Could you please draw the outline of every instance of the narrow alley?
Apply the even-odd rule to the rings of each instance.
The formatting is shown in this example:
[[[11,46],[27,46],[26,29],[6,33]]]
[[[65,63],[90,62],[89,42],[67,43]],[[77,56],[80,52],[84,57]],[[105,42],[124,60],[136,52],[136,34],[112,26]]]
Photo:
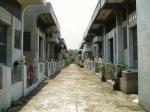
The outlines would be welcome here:
[[[77,66],[73,64],[63,69],[59,74],[47,81],[47,84],[36,93],[32,92],[33,96],[33,97],[28,100],[24,106],[20,106],[16,107],[10,109],[9,112],[61,112],[144,112],[144,110],[137,104],[132,101],[133,100],[133,96],[129,96],[119,91],[113,91],[111,87],[108,83],[102,83],[98,77],[97,75],[93,74],[90,72],[80,68]]]

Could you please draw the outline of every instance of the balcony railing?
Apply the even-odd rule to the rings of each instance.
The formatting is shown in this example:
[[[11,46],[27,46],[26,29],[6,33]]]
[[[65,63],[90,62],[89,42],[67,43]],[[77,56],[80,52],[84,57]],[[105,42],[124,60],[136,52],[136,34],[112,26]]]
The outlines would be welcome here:
[[[93,43],[103,42],[102,41],[102,37],[101,36],[97,36],[93,39]]]
[[[55,73],[64,67],[65,67],[67,62],[64,60],[62,61],[55,61],[47,62],[46,66],[47,64],[47,71],[46,72],[48,76],[49,76]]]
[[[59,42],[58,38],[56,37],[55,37],[48,38],[48,41],[54,43],[58,44]]]
[[[86,52],[92,52],[92,44],[85,44],[83,48],[83,51]]]

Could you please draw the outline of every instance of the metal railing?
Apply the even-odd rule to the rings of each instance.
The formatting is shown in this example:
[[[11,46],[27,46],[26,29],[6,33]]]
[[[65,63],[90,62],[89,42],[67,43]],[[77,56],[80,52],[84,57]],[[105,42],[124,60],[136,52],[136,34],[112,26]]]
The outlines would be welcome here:
[[[37,75],[37,68],[36,64],[28,64],[27,67],[27,78],[26,76],[27,83],[27,87],[29,87],[36,83],[38,81],[37,78],[38,80]]]
[[[48,73],[52,73],[50,74],[54,73],[59,70],[66,66],[66,61],[51,61],[53,62],[48,62],[47,66],[48,65],[47,69],[48,67]]]
[[[84,63],[84,67],[88,69],[88,70],[92,70],[94,67],[94,61],[90,60],[86,60]]]

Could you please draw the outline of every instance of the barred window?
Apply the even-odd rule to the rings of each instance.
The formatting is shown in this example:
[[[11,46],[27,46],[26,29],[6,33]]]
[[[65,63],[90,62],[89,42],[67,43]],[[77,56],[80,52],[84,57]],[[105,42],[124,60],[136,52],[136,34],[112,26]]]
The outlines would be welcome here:
[[[6,26],[1,23],[0,24],[0,63],[6,65],[7,57],[6,59],[7,55],[7,26]]]
[[[14,41],[15,45],[15,48],[20,49],[21,47],[21,31],[17,30],[15,30],[15,43]]]
[[[31,51],[31,32],[24,32],[24,51]]]

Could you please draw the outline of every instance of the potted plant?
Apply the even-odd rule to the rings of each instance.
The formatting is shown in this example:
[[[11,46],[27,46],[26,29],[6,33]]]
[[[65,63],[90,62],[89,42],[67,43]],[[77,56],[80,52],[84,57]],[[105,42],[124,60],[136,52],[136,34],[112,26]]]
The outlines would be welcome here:
[[[104,82],[106,81],[105,72],[106,65],[104,64],[102,64],[101,67],[102,76],[101,77],[101,81]]]
[[[120,90],[120,79],[122,76],[122,71],[125,70],[126,67],[123,65],[117,65],[116,68],[114,75],[115,75],[113,89],[116,90]]]

